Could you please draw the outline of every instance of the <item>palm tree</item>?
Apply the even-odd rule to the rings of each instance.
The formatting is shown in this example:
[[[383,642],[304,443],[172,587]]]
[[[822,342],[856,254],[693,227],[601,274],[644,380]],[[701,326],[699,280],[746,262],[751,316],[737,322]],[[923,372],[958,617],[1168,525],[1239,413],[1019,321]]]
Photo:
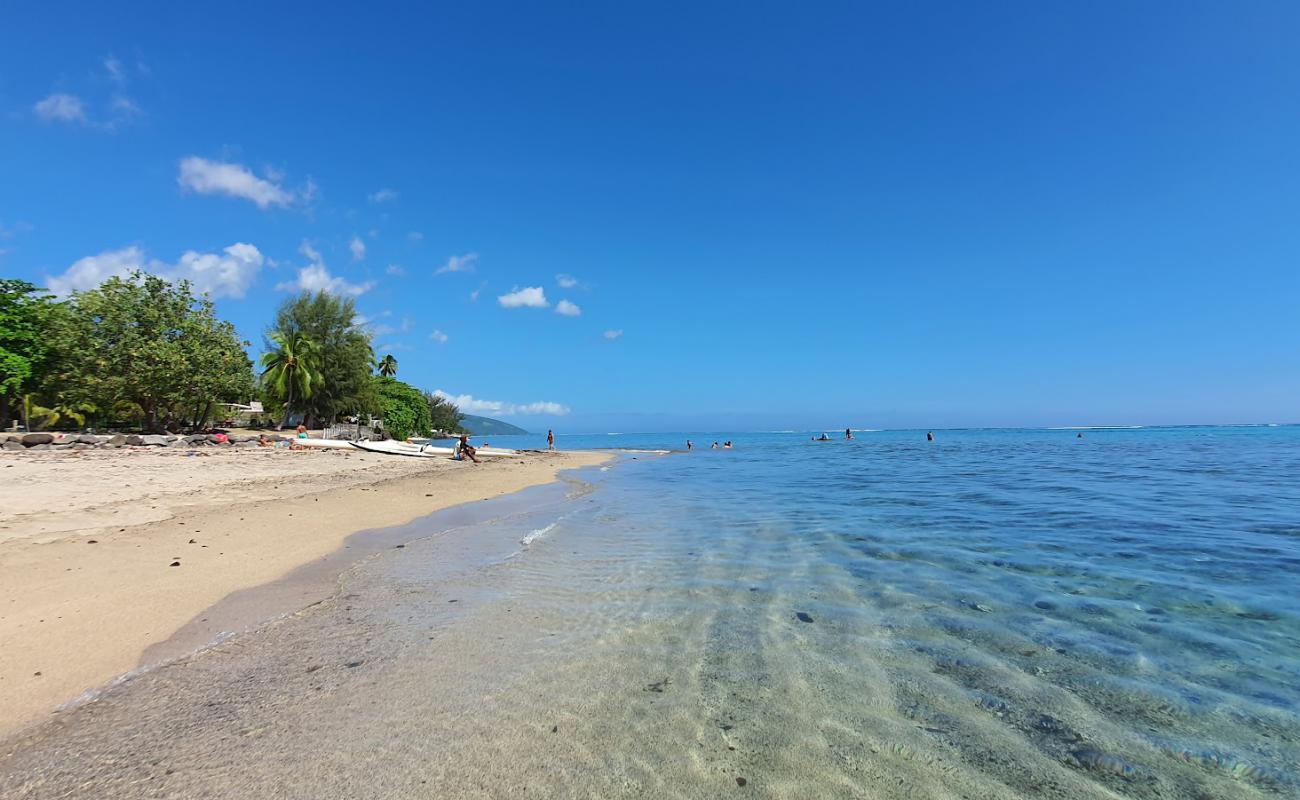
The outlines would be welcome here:
[[[397,371],[398,363],[394,356],[388,354],[377,363],[377,368],[380,375],[386,377],[393,377]]]
[[[307,399],[320,378],[317,369],[317,345],[301,332],[286,333],[280,329],[267,334],[269,339],[276,347],[261,356],[262,378],[275,394],[285,397],[285,414],[278,428],[283,429],[288,423],[295,395],[300,399]]]

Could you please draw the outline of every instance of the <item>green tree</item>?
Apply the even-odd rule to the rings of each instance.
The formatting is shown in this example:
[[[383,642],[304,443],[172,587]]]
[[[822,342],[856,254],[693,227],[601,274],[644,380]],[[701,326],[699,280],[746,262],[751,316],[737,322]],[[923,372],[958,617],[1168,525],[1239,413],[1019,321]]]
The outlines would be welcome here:
[[[372,380],[385,429],[392,438],[405,439],[414,435],[427,436],[431,434],[432,428],[429,407],[424,395],[415,387],[390,377],[376,376]]]
[[[138,271],[125,278],[113,277],[94,290],[73,293],[56,335],[65,344],[55,378],[55,406],[113,413],[127,402],[139,410],[144,430],[157,431],[165,421],[191,420],[201,424],[216,403],[247,400],[253,389],[252,364],[233,325],[216,317],[214,306],[206,296],[195,297],[188,281],[175,283]]]
[[[279,427],[283,429],[287,424],[297,399],[300,404],[310,398],[314,387],[320,380],[317,364],[317,349],[315,343],[300,331],[289,333],[277,330],[269,333],[268,338],[275,347],[261,356],[263,386],[268,389],[272,397],[282,399],[285,411]]]
[[[399,364],[393,355],[387,354],[376,364],[379,375],[386,377],[391,377],[395,376]]]
[[[461,433],[463,429],[460,424],[461,414],[456,404],[445,398],[431,393],[425,393],[425,399],[430,411],[431,425],[434,430],[449,433]]]
[[[53,339],[50,334],[52,318],[57,308],[53,298],[28,282],[11,279],[0,279],[0,427],[8,427],[14,402],[40,388],[41,379],[47,374],[54,357]]]
[[[376,400],[371,383],[373,356],[369,334],[356,323],[357,314],[354,300],[320,292],[314,294],[305,292],[285,301],[278,310],[273,330],[289,335],[301,332],[315,344],[318,381],[314,385],[311,395],[300,403],[301,409],[309,419],[331,424],[342,414],[371,412],[376,410]]]

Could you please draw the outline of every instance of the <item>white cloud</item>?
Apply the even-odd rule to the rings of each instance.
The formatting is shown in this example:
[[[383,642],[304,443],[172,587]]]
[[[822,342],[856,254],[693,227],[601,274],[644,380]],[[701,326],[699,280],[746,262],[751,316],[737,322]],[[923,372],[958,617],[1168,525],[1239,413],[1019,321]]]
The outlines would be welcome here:
[[[444,265],[435,270],[435,274],[454,273],[472,273],[475,269],[475,263],[478,259],[477,253],[470,252],[462,256],[451,256]]]
[[[379,324],[369,328],[374,336],[387,336],[398,332],[397,329],[393,326],[385,324]]]
[[[517,404],[501,401],[479,399],[467,394],[453,395],[437,388],[432,394],[453,402],[463,413],[496,415],[500,416],[541,415],[563,416],[570,412],[569,408],[559,403],[544,401],[522,404]]]
[[[367,196],[370,203],[377,204],[395,200],[398,196],[398,192],[389,188],[383,188]]]
[[[273,205],[284,207],[294,203],[294,195],[273,181],[257,177],[243,165],[213,161],[195,156],[190,156],[181,160],[179,173],[177,181],[181,188],[201,194],[218,194],[250,200],[263,210]]]
[[[400,328],[401,332],[408,332],[414,329],[416,325],[416,321],[413,319],[404,317],[400,324]]]
[[[323,292],[341,296],[358,296],[374,288],[374,282],[352,283],[342,277],[331,275],[319,252],[313,248],[309,242],[304,241],[300,248],[300,253],[310,260],[311,264],[300,268],[296,280],[278,283],[276,289],[291,291]]]
[[[614,340],[622,337],[624,332],[623,329],[609,329],[602,334],[605,339],[610,340]]]
[[[577,278],[568,274],[557,274],[555,278],[557,285],[564,289],[573,288],[578,286],[579,282]]]
[[[385,270],[386,274],[399,277],[406,275],[406,270],[398,264],[389,264]]]
[[[575,317],[581,315],[581,310],[579,306],[566,299],[561,299],[555,306],[556,313],[566,316],[571,316]]]
[[[439,330],[434,330],[430,335],[430,339],[435,341],[440,344],[445,344],[449,339],[448,335]]]
[[[349,244],[349,249],[354,261],[360,261],[364,259],[366,254],[366,246],[363,240],[354,234]]]
[[[522,289],[517,288],[510,293],[498,297],[499,304],[505,308],[527,307],[532,308],[546,308],[550,305],[545,297],[544,290],[540,287],[526,287]]]
[[[480,288],[472,291],[469,295],[471,302],[477,302],[481,292]]]
[[[97,287],[110,277],[123,277],[137,270],[157,275],[171,281],[188,280],[196,291],[209,293],[213,297],[243,298],[266,260],[255,245],[236,242],[219,253],[185,252],[174,265],[148,258],[142,248],[135,246],[83,258],[75,262],[62,275],[49,278],[48,286],[51,292],[60,296]]]
[[[183,278],[189,280],[198,291],[210,293],[214,298],[226,296],[240,298],[245,295],[266,260],[255,246],[245,243],[237,243],[225,248],[222,255],[189,251],[182,255],[177,264],[166,276],[172,279]]]
[[[35,104],[34,110],[38,117],[46,121],[78,122],[86,123],[87,119],[84,105],[81,99],[73,95],[62,93],[56,93],[48,96]]]

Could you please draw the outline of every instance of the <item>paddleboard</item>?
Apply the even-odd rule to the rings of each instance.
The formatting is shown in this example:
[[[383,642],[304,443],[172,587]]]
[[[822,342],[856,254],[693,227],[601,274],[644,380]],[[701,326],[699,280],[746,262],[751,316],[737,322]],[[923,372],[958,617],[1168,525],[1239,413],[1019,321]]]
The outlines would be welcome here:
[[[371,452],[417,457],[442,458],[451,457],[454,452],[453,448],[423,446],[390,440],[388,441],[376,441],[354,442],[349,443],[354,447]],[[494,448],[476,449],[476,455],[481,458],[502,456],[517,457],[522,454],[512,450]]]

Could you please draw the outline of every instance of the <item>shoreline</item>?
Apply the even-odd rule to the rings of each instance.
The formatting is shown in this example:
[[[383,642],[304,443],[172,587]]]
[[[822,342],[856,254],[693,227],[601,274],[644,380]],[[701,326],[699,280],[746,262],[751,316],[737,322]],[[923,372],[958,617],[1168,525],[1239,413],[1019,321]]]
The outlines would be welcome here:
[[[243,451],[202,460],[164,453],[15,456],[3,459],[8,489],[0,491],[0,739],[8,738],[128,674],[199,649],[229,631],[246,630],[326,599],[344,570],[393,543],[380,533],[432,514],[557,481],[561,471],[604,463],[613,455],[586,451],[541,453],[474,466],[450,461],[350,455],[346,460],[325,454],[271,454]],[[123,497],[124,475],[139,484],[133,497]],[[37,501],[52,511],[44,515],[31,512]],[[205,485],[208,472],[228,484]],[[285,580],[297,574],[311,575],[307,580]],[[234,502],[231,494],[255,499]]]

